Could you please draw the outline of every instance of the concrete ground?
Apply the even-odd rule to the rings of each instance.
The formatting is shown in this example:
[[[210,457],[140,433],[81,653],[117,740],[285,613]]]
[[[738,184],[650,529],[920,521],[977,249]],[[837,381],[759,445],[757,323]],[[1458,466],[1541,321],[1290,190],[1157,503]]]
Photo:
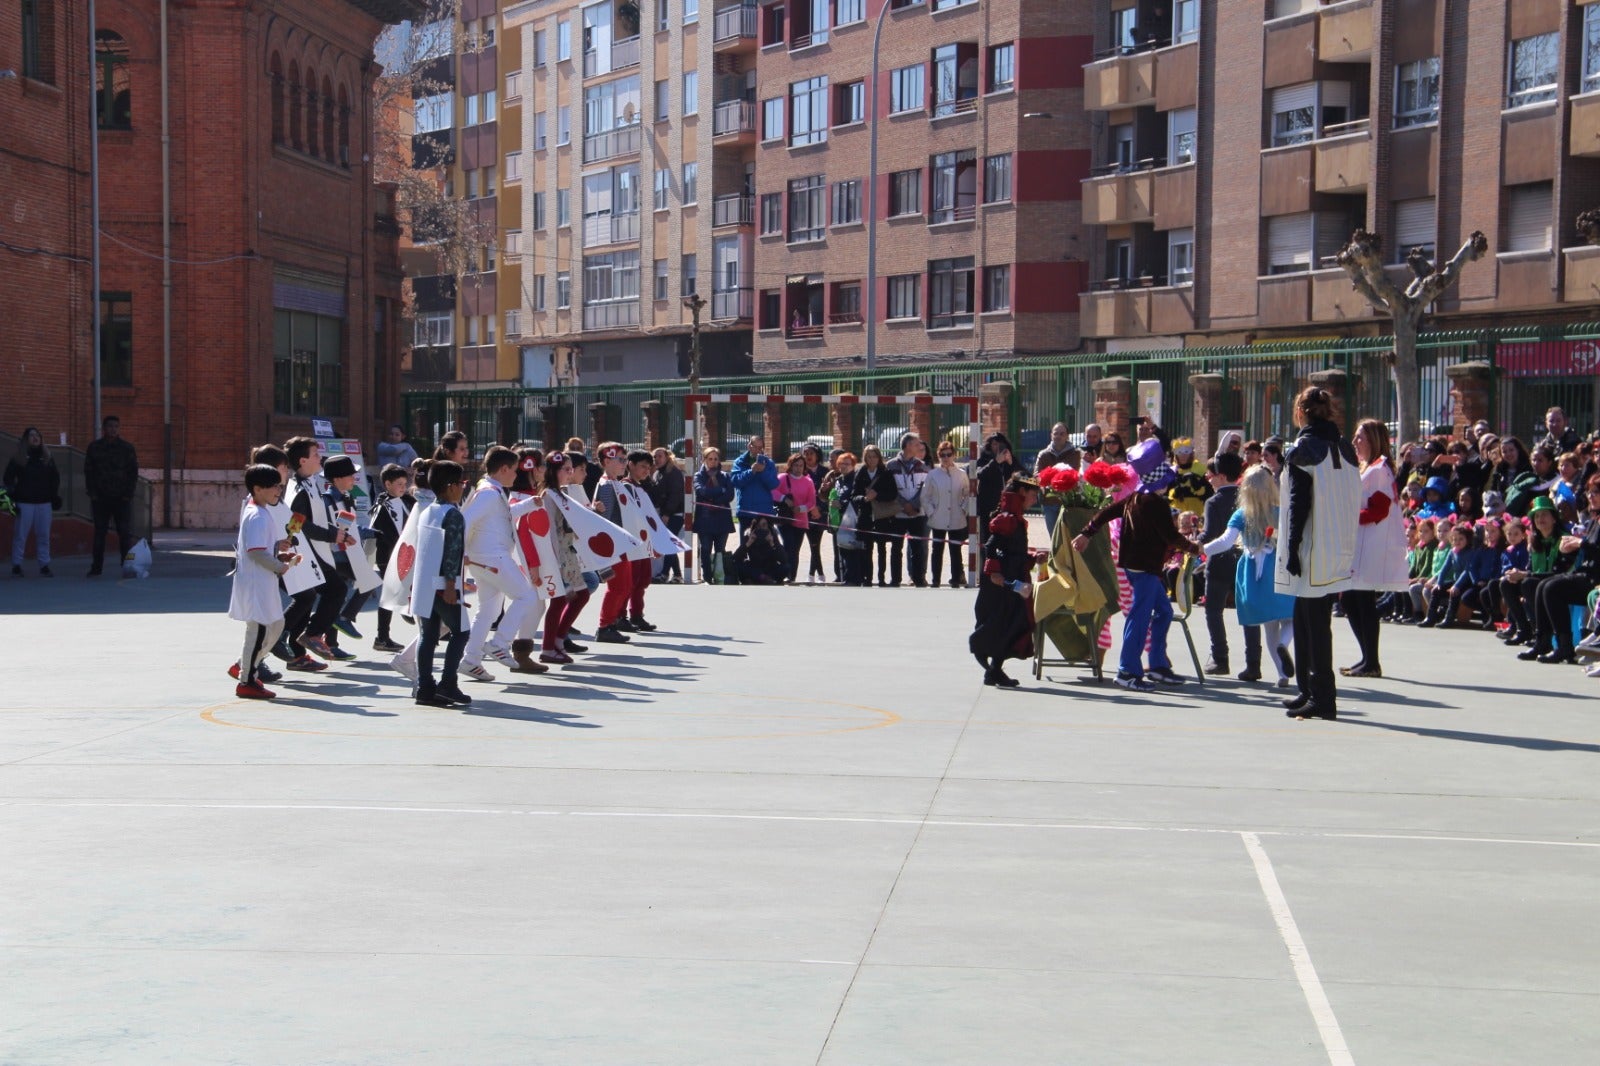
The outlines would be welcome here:
[[[1287,721],[1271,688],[1229,681],[1137,696],[1060,671],[1012,692],[983,687],[965,648],[971,594],[945,590],[654,588],[648,604],[662,631],[545,677],[472,687],[468,710],[422,710],[375,656],[282,686],[275,704],[238,702],[223,674],[241,630],[225,618],[226,562],[197,540],[168,542],[149,581],[85,580],[71,559],[54,581],[0,581],[0,855],[0,1064],[273,1064],[1079,1064],[1589,1066],[1600,1060],[1600,784],[1595,686],[1574,669],[1517,662],[1487,634],[1385,629],[1387,679],[1344,685],[1340,723]]]

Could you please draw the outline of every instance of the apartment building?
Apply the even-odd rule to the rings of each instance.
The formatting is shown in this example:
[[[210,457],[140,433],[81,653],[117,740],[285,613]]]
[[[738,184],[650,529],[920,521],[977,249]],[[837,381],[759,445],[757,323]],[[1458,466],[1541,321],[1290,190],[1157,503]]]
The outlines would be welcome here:
[[[501,68],[506,88],[502,126],[519,125],[518,135],[504,137],[500,304],[507,340],[516,340],[525,385],[594,385],[689,374],[692,316],[685,297],[705,299],[700,335],[703,374],[749,372],[753,233],[738,205],[748,199],[754,158],[754,26],[736,17],[729,25],[693,0],[661,0],[645,6],[630,0],[525,0],[502,9]]]
[[[1072,351],[1079,345],[1079,294],[1087,279],[1088,243],[1081,224],[1081,181],[1088,173],[1092,128],[1083,110],[1084,66],[1092,57],[1095,17],[1092,5],[1048,0],[782,0],[755,8],[758,40],[755,235],[756,368],[861,365],[870,342],[879,362]],[[876,286],[869,270],[868,240],[876,235]],[[875,32],[879,36],[877,85],[871,84]]]
[[[1410,277],[1406,251],[1419,246],[1447,259],[1475,229],[1488,235],[1492,254],[1468,269],[1435,309],[1435,329],[1565,322],[1590,315],[1600,291],[1600,248],[1586,247],[1573,229],[1577,213],[1600,204],[1600,4],[1560,0],[1255,0],[1249,3],[1201,3],[1197,0],[1100,0],[1094,6],[1097,58],[1085,67],[1086,103],[1098,127],[1094,173],[1083,182],[1085,219],[1094,225],[1094,270],[1083,298],[1084,333],[1109,350],[1388,332],[1331,259],[1356,226],[1381,233],[1398,277]]]

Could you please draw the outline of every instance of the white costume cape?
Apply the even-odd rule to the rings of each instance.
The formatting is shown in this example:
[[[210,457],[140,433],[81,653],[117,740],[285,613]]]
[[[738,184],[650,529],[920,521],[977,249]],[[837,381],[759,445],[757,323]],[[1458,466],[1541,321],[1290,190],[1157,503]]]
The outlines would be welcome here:
[[[662,555],[672,555],[689,551],[691,547],[669,530],[649,496],[639,486],[629,483],[633,507],[624,509],[624,517],[630,530],[643,541],[656,553]]]
[[[417,552],[417,542],[422,513],[433,504],[424,504],[420,500],[407,517],[385,572],[379,604],[385,609],[404,614],[410,614],[410,605]]]
[[[575,501],[565,493],[546,493],[546,500],[554,502],[559,508],[575,535],[576,548],[585,571],[598,571],[643,548],[647,559],[649,551],[629,532]]]
[[[442,523],[446,514],[454,508],[450,505],[435,502],[422,510],[422,517],[417,526],[409,603],[406,612],[419,620],[429,617],[433,612],[435,594],[445,587],[446,581],[440,573],[444,549],[445,532]],[[465,603],[463,598],[463,626],[467,625]]]
[[[538,592],[541,600],[551,600],[565,595],[567,590],[559,571],[559,563],[551,533],[550,520],[540,497],[513,491],[510,496],[510,509],[514,522],[521,561],[530,581]]]

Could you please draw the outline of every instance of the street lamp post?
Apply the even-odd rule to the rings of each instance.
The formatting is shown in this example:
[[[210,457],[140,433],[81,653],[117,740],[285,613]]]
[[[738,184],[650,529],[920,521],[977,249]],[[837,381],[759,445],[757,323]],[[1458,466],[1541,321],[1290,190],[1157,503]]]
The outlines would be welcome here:
[[[877,234],[878,142],[880,106],[879,70],[881,35],[885,17],[891,6],[890,0],[883,0],[875,25],[871,64],[869,163],[869,185],[868,190],[866,328],[865,368],[869,376],[868,384],[871,388],[871,376],[876,367],[877,271]]]

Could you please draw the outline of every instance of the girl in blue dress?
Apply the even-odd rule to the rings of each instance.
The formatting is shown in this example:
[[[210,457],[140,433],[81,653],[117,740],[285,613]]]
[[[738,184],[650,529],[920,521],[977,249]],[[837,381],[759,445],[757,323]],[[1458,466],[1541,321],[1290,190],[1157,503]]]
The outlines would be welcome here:
[[[1274,575],[1276,532],[1274,525],[1279,513],[1279,485],[1270,468],[1257,464],[1246,473],[1239,486],[1239,508],[1231,515],[1225,533],[1203,547],[1208,558],[1242,544],[1244,555],[1235,572],[1235,604],[1240,625],[1262,627],[1265,647],[1274,651],[1273,661],[1278,673],[1278,688],[1287,688],[1295,673],[1288,646],[1293,642],[1293,597],[1276,591]]]

